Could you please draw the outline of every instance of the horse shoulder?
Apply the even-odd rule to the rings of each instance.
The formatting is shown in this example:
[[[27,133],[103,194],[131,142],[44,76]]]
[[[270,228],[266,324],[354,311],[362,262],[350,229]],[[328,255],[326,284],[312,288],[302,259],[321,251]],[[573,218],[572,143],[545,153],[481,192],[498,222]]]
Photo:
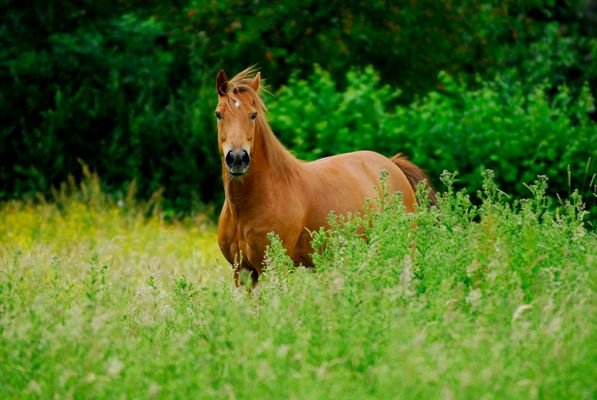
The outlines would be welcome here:
[[[309,204],[308,197],[308,193],[305,189],[305,183],[303,179],[290,185],[280,183],[275,191],[272,191],[272,196],[264,202],[260,211],[256,213],[251,225],[244,228],[244,232],[250,244],[259,248],[254,249],[258,252],[263,251],[269,244],[268,233],[273,232],[279,237],[289,256],[294,260],[300,243],[299,243],[302,233],[305,232],[305,223]]]

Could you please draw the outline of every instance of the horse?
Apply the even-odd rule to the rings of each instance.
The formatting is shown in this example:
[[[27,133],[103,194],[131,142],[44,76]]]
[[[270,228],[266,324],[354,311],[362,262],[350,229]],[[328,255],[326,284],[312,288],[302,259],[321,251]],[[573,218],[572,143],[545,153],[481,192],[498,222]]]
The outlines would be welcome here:
[[[233,266],[235,286],[239,286],[240,272],[248,271],[254,287],[263,271],[265,250],[269,243],[268,232],[276,232],[294,265],[313,266],[310,232],[328,226],[328,215],[333,210],[338,216],[361,211],[367,201],[378,197],[381,173],[385,170],[387,189],[393,193],[400,192],[406,212],[414,212],[416,203],[415,188],[419,181],[426,181],[430,188],[430,199],[433,204],[436,198],[426,175],[422,170],[399,153],[391,158],[372,151],[359,151],[327,157],[308,162],[297,159],[282,144],[274,134],[266,119],[266,108],[261,95],[263,87],[260,73],[250,66],[229,80],[224,70],[220,70],[216,79],[218,101],[215,113],[217,121],[218,143],[222,164],[222,175],[225,197],[218,224],[218,244],[225,258]]]

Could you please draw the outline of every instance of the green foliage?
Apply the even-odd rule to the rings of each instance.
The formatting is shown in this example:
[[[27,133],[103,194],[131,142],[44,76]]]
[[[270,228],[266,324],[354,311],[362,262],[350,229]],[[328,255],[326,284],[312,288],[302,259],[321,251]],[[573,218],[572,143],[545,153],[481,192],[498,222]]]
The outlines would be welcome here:
[[[306,80],[301,80],[295,75],[290,78],[288,85],[281,88],[273,99],[268,99],[268,106],[271,111],[269,121],[278,137],[291,148],[298,157],[305,159],[313,159],[358,149],[371,149],[380,147],[378,140],[396,137],[395,126],[387,126],[388,107],[400,94],[386,85],[381,85],[379,76],[370,66],[361,71],[353,69],[346,74],[346,88],[344,92],[338,88],[335,80],[329,73],[317,67],[314,74]]]
[[[14,202],[0,207],[0,394],[2,399],[52,396],[82,398],[294,398],[423,399],[447,397],[479,398],[491,393],[495,398],[522,399],[555,398],[592,399],[597,389],[595,376],[597,304],[594,293],[597,265],[597,235],[583,226],[584,212],[578,198],[553,209],[545,202],[546,183],[543,177],[530,186],[531,196],[512,204],[486,172],[477,203],[467,193],[454,190],[454,175],[442,175],[446,188],[438,197],[439,206],[406,215],[399,199],[384,194],[365,216],[332,217],[333,230],[314,233],[316,269],[291,268],[281,242],[272,233],[266,273],[252,293],[232,287],[232,272],[217,250],[215,228],[209,224],[200,229],[198,221],[167,223],[158,215],[146,219],[143,207],[124,207],[91,199],[63,198],[64,210],[53,204],[28,205]]]
[[[405,107],[418,97],[438,108],[441,101],[428,98],[446,84],[437,75],[442,70],[459,82],[457,92],[468,90],[479,93],[496,78],[514,90],[512,106],[519,107],[520,93],[536,92],[549,98],[566,84],[572,104],[587,98],[588,86],[595,94],[597,49],[589,6],[582,0],[561,1],[541,0],[533,2],[470,0],[455,3],[423,0],[396,5],[393,1],[346,2],[290,1],[273,2],[204,0],[75,2],[50,0],[27,3],[6,1],[0,32],[0,200],[47,194],[71,175],[81,180],[80,161],[99,173],[111,193],[121,196],[130,181],[136,181],[139,197],[147,198],[157,191],[163,192],[164,203],[172,215],[218,199],[219,161],[215,142],[213,78],[220,67],[232,73],[257,63],[275,89],[293,79],[289,86],[327,70],[333,79],[319,79],[321,99],[311,96],[312,103],[297,103],[304,111],[286,107],[291,116],[308,112],[307,121],[291,121],[278,126],[299,126],[301,133],[283,132],[302,154],[311,149],[324,156],[336,141],[344,148],[354,150],[352,145],[385,146],[404,140],[401,135],[384,144],[376,141],[395,131],[396,120],[380,126],[370,119],[400,103]],[[371,86],[359,73],[344,74],[352,67],[368,70],[370,64],[388,86]],[[443,168],[461,171],[464,178],[475,160],[464,159],[463,165],[441,157],[448,165],[428,166],[437,175]],[[506,175],[514,180],[527,166],[516,164]],[[349,135],[357,129],[365,135],[357,141]],[[309,96],[305,87],[294,89],[294,93]],[[439,151],[451,151],[453,146],[441,147]],[[494,160],[486,165],[494,168],[499,172]],[[497,90],[500,96],[508,96],[507,91]],[[326,112],[317,119],[318,108]]]
[[[597,89],[597,39],[594,35],[584,35],[580,33],[582,25],[569,24],[553,21],[542,23],[533,23],[528,17],[512,21],[509,30],[515,38],[515,42],[506,41],[506,45],[496,46],[494,50],[494,58],[495,62],[490,68],[494,76],[506,76],[511,80],[522,82],[527,87],[539,84],[548,85],[552,90],[562,85],[568,85],[576,96],[589,81],[594,95]],[[587,21],[587,25],[596,23]],[[566,18],[575,18],[570,15]]]
[[[226,65],[236,65],[238,70],[256,62],[269,72],[268,76],[276,86],[286,82],[288,71],[297,70],[304,77],[308,76],[316,62],[335,75],[342,75],[349,67],[374,65],[388,83],[404,89],[405,100],[409,101],[416,95],[435,88],[437,72],[444,70],[453,75],[473,77],[475,73],[494,75],[508,69],[518,78],[534,83],[547,80],[557,85],[573,81],[579,88],[587,79],[596,84],[595,54],[596,42],[591,30],[590,6],[581,0],[558,2],[543,0],[529,2],[468,0],[455,3],[423,0],[398,4],[387,0],[360,2],[283,1],[264,4],[248,0],[224,2],[217,0],[191,0],[187,6],[188,29],[199,32],[194,48],[205,55]]]
[[[567,86],[558,87],[551,95],[543,84],[531,88],[499,78],[491,82],[479,82],[477,90],[470,88],[444,73],[440,74],[441,89],[431,92],[408,106],[392,106],[400,94],[384,83],[371,67],[346,73],[346,89],[341,90],[329,73],[318,68],[306,81],[293,76],[269,103],[271,124],[281,139],[290,146],[297,156],[308,159],[360,149],[374,150],[390,156],[402,151],[427,172],[436,184],[443,170],[458,171],[461,184],[473,192],[481,188],[481,172],[488,168],[495,170],[497,182],[506,191],[520,197],[529,193],[525,186],[541,174],[550,178],[551,193],[566,196],[577,187],[591,201],[591,180],[596,171],[597,126],[587,115],[596,106],[587,86],[582,89],[579,96],[572,96]]]
[[[131,180],[137,181],[137,191],[145,198],[163,188],[167,188],[166,205],[181,210],[188,209],[200,199],[207,200],[215,198],[209,184],[214,180],[213,166],[218,166],[215,137],[206,133],[214,130],[210,119],[205,118],[206,109],[214,106],[210,78],[209,92],[201,79],[204,74],[189,74],[190,67],[197,67],[180,48],[176,37],[169,38],[174,21],[155,18],[142,12],[127,12],[123,5],[88,10],[85,18],[75,23],[72,15],[59,16],[50,11],[61,12],[70,6],[50,2],[45,17],[34,10],[11,11],[10,17],[49,18],[48,37],[32,39],[23,34],[5,38],[13,42],[6,52],[22,49],[3,61],[2,69],[10,78],[5,84],[1,101],[3,117],[10,118],[0,131],[1,184],[0,198],[49,192],[51,187],[59,185],[70,174],[81,177],[79,162],[83,162],[100,174],[112,192],[122,192]],[[19,31],[18,21],[14,21],[7,32]]]

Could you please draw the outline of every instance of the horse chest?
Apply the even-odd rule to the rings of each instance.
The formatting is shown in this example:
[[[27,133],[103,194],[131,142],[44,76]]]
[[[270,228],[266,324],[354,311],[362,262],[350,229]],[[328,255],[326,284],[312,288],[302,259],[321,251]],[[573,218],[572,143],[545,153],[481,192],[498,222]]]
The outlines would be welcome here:
[[[237,240],[239,250],[251,265],[255,268],[259,270],[262,264],[266,248],[268,244],[267,235],[266,231],[247,226],[240,226],[238,231],[236,240]]]
[[[261,270],[265,250],[268,244],[267,233],[270,231],[253,226],[253,224],[236,221],[236,223],[226,223],[226,219],[220,223],[221,228],[220,235],[220,247],[227,259],[232,263],[238,262],[246,265],[247,264],[259,271]]]
[[[263,213],[254,213],[250,215],[259,215],[259,218],[239,218],[233,220],[230,213],[225,212],[220,222],[221,234],[220,246],[227,259],[232,263],[241,261],[245,264],[260,272],[263,266],[263,262],[266,249],[269,244],[268,233],[274,232],[279,236],[289,255],[293,260],[301,233],[305,232],[302,225],[290,223],[300,217],[293,215],[285,219],[274,214],[264,218]]]

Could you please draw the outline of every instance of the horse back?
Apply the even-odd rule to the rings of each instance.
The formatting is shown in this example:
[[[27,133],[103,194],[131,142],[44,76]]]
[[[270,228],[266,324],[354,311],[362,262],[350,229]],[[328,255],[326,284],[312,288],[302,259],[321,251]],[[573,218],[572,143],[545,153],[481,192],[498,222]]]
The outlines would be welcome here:
[[[385,189],[391,193],[401,192],[406,211],[414,211],[415,195],[412,187],[405,173],[390,159],[378,153],[371,151],[358,151],[324,158],[304,164],[305,168],[311,177],[311,189],[310,198],[328,202],[328,207],[317,207],[321,209],[329,209],[341,213],[360,211],[367,199],[374,200],[380,195],[382,189],[380,181],[384,170],[388,175]]]

